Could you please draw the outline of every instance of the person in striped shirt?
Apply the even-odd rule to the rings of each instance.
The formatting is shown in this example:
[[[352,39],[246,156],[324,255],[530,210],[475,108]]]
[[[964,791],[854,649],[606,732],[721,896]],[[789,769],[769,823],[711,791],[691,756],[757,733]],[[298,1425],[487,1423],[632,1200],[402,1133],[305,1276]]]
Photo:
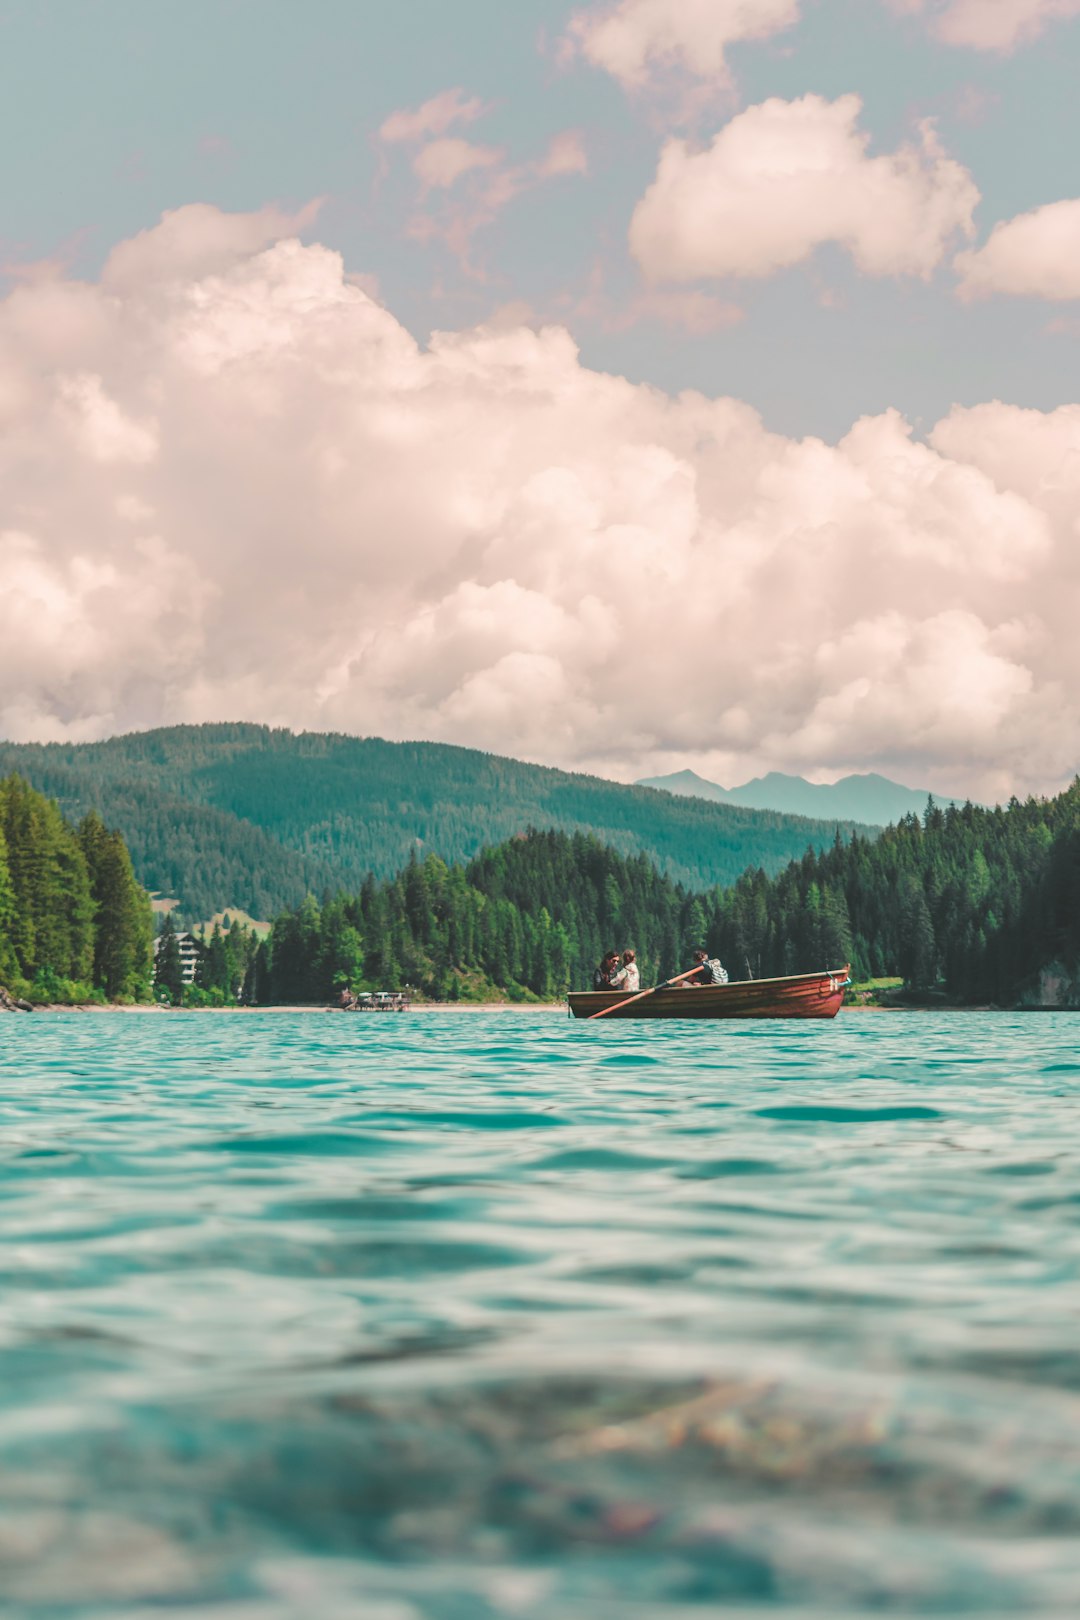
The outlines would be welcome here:
[[[682,982],[692,988],[710,985],[727,984],[729,975],[718,958],[710,958],[706,947],[699,947],[693,953],[697,970]]]

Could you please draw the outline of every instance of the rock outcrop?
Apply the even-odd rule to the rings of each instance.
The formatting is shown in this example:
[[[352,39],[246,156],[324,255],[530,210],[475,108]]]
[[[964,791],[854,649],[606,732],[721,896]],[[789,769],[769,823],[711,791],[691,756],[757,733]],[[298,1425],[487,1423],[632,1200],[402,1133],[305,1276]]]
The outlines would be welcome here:
[[[1024,1009],[1055,1010],[1080,1010],[1080,973],[1075,965],[1070,966],[1056,960],[1046,965],[1026,983],[1018,999],[1017,1006]]]
[[[19,1012],[19,1011],[28,1012],[33,1010],[31,1004],[15,998],[0,984],[0,1011]]]

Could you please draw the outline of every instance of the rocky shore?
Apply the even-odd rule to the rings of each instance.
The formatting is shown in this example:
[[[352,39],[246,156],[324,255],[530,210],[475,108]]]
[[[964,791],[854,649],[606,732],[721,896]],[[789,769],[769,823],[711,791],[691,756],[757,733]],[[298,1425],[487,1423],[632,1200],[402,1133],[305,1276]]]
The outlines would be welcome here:
[[[34,1010],[30,1003],[13,997],[4,987],[0,985],[0,1011],[15,1012],[30,1012]]]

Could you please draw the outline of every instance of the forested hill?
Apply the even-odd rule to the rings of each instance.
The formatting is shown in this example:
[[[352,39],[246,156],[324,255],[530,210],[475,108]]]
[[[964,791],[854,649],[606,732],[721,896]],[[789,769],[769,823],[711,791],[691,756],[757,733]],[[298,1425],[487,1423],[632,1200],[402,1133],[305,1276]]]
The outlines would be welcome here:
[[[321,906],[312,898],[276,920],[270,940],[260,944],[242,935],[231,980],[208,978],[208,987],[231,999],[250,968],[259,999],[326,1001],[342,989],[393,989],[408,983],[442,999],[476,998],[500,991],[513,999],[560,997],[569,986],[587,986],[592,968],[604,950],[634,946],[647,984],[686,966],[693,946],[704,941],[736,979],[854,965],[855,976],[900,975],[916,990],[964,1001],[1016,1005],[1051,963],[1075,1002],[1080,966],[1080,783],[1058,798],[995,809],[930,807],[922,820],[911,815],[872,843],[859,837],[794,862],[778,877],[746,873],[733,888],[694,894],[661,875],[645,857],[626,858],[582,834],[537,833],[487,851],[466,867],[449,868],[435,856],[411,863],[397,877]],[[219,939],[219,973],[229,967]]]
[[[16,770],[76,817],[93,808],[125,835],[140,880],[151,890],[179,897],[189,918],[206,917],[229,905],[266,918],[311,892],[357,888],[369,871],[388,878],[414,854],[435,853],[448,863],[468,861],[486,847],[534,828],[589,832],[621,854],[647,853],[668,876],[694,889],[731,883],[750,866],[775,874],[810,845],[826,847],[836,834],[836,823],[686,799],[447,745],[402,743],[231,724],[177,727],[133,734],[94,744],[0,745],[0,774]]]
[[[859,839],[794,863],[777,878],[747,872],[733,888],[716,897],[708,918],[710,945],[739,964],[749,961],[757,975],[800,970],[814,947],[823,948],[831,961],[851,960],[857,976],[898,975],[916,989],[942,991],[955,1001],[1011,1006],[1024,999],[1040,969],[1058,963],[1063,980],[1080,981],[1080,781],[1051,800],[1012,801],[1006,808],[930,806],[922,819],[910,814],[872,843]]]

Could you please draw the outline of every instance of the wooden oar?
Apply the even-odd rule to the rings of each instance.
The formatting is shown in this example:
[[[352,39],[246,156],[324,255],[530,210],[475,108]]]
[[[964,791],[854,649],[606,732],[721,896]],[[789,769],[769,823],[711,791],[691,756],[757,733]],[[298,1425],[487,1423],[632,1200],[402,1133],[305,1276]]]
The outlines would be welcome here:
[[[660,990],[674,985],[692,976],[700,971],[703,964],[699,964],[693,968],[661,984],[631,996],[627,1000],[612,1004],[590,1015],[586,1022],[601,1018],[618,1009],[627,1007],[656,993]]]

